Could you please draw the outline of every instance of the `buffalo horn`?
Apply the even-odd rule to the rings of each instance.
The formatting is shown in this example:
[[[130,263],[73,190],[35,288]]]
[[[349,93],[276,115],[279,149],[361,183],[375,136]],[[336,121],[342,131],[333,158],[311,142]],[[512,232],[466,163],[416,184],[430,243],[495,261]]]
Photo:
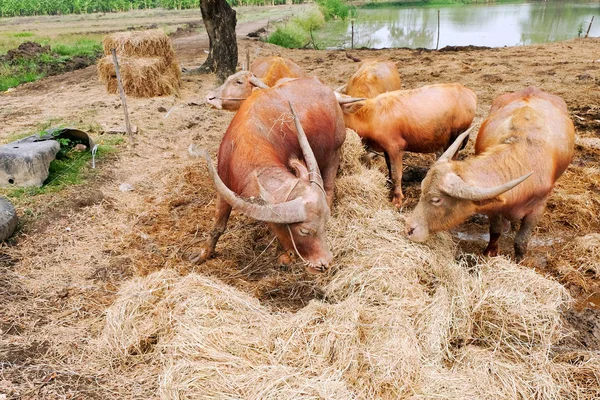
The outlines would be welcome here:
[[[464,132],[459,136],[457,138],[453,143],[440,157],[437,161],[437,163],[440,163],[448,161],[454,156],[460,147],[466,136],[468,136],[470,132],[475,126],[472,126]]]
[[[219,194],[234,208],[252,218],[262,221],[281,224],[297,223],[306,220],[306,215],[303,198],[298,198],[283,203],[273,204],[259,204],[253,203],[239,197],[236,193],[229,189],[221,179],[216,171],[209,154],[205,149],[197,149],[193,144],[188,149],[189,153],[195,156],[201,156],[205,158],[207,162],[209,173]]]
[[[322,187],[323,183],[319,167],[311,147],[309,143],[304,130],[290,101],[288,101],[294,121],[296,127],[298,139],[310,176]]]
[[[534,173],[530,172],[518,178],[495,187],[487,188],[481,188],[469,185],[461,178],[458,175],[454,174],[447,176],[444,183],[440,189],[445,193],[453,197],[463,199],[475,201],[491,199],[513,188],[524,181]]]
[[[345,95],[343,95],[336,91],[334,91],[334,92],[336,99],[340,105],[345,104],[346,104],[367,100],[366,98],[355,98]]]
[[[255,86],[262,89],[268,89],[269,87],[261,80],[257,77],[252,74],[251,75],[249,79],[250,83],[251,83]]]
[[[334,92],[339,93],[341,93],[345,91],[347,87],[347,84],[345,84],[335,89]]]

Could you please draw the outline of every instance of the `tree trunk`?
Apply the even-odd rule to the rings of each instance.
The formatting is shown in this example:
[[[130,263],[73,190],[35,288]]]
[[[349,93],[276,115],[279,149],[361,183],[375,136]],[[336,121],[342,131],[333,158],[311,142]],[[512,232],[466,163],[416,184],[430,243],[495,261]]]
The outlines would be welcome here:
[[[200,5],[202,17],[209,39],[209,52],[208,57],[202,66],[198,68],[197,72],[215,72],[219,80],[223,81],[230,75],[234,73],[237,65],[238,57],[238,53],[235,29],[236,25],[236,12],[227,4],[226,0],[200,0]]]

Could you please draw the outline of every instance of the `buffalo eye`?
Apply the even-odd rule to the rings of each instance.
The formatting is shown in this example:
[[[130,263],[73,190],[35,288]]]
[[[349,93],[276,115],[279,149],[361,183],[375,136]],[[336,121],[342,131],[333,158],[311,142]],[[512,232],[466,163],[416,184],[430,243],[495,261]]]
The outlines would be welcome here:
[[[430,202],[435,206],[439,206],[442,202],[442,200],[438,197],[435,197],[431,198]]]
[[[299,230],[299,234],[302,236],[308,236],[310,234],[310,230],[305,228],[300,228]]]

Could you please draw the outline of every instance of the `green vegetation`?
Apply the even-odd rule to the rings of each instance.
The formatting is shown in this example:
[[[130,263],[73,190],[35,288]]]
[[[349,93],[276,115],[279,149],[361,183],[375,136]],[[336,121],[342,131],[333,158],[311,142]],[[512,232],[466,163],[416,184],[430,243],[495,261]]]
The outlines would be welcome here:
[[[345,19],[353,14],[355,9],[347,4],[342,0],[316,0],[317,3],[326,20],[341,18],[341,19]]]
[[[200,3],[196,0],[47,0],[43,1],[21,0],[0,0],[0,17],[26,16],[37,15],[57,15],[104,12],[115,12],[154,8],[181,9],[198,8]]]
[[[56,44],[52,47],[52,51],[57,54],[64,56],[75,57],[84,57],[97,58],[101,55],[102,51],[102,46],[100,42],[88,39],[79,39],[76,43],[72,44]]]
[[[102,53],[101,43],[87,39],[81,39],[70,45],[58,43],[51,47],[47,45],[43,46],[38,43],[31,42],[24,45],[26,49],[18,49],[10,54],[0,57],[0,92],[23,83],[35,81],[49,75],[53,75],[92,64]],[[74,58],[78,58],[78,63],[74,62]]]
[[[288,22],[278,26],[274,32],[268,38],[268,42],[282,47],[291,48],[302,48],[312,44],[312,48],[317,48],[313,35],[313,32],[325,25],[325,19],[322,13],[316,9],[312,9],[293,18]]]
[[[88,150],[80,152],[73,149],[75,143],[67,139],[58,139],[61,146],[61,150],[57,155],[56,159],[52,161],[49,167],[49,175],[42,187],[33,187],[9,189],[0,189],[0,194],[17,201],[19,200],[38,195],[58,192],[70,186],[84,184],[89,177],[94,175],[91,167],[92,153]],[[101,160],[107,156],[117,151],[117,146],[125,142],[121,136],[114,136],[98,145],[98,149],[96,155],[96,161]]]

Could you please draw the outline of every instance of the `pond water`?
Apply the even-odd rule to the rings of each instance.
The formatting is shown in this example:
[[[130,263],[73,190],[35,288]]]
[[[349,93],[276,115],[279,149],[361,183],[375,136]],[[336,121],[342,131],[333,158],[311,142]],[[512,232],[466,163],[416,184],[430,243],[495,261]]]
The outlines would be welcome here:
[[[543,1],[516,3],[490,3],[444,6],[391,7],[370,9],[366,8],[359,9],[354,22],[354,47],[383,48],[401,47],[418,48],[436,48],[438,9],[440,13],[440,28],[439,49],[449,45],[458,46],[472,45],[495,47],[533,44],[570,39],[580,36],[584,36],[592,16],[596,15],[589,35],[595,37],[600,36],[600,1],[575,1],[547,0]],[[328,46],[351,47],[351,21],[330,21],[323,31],[321,42]]]

